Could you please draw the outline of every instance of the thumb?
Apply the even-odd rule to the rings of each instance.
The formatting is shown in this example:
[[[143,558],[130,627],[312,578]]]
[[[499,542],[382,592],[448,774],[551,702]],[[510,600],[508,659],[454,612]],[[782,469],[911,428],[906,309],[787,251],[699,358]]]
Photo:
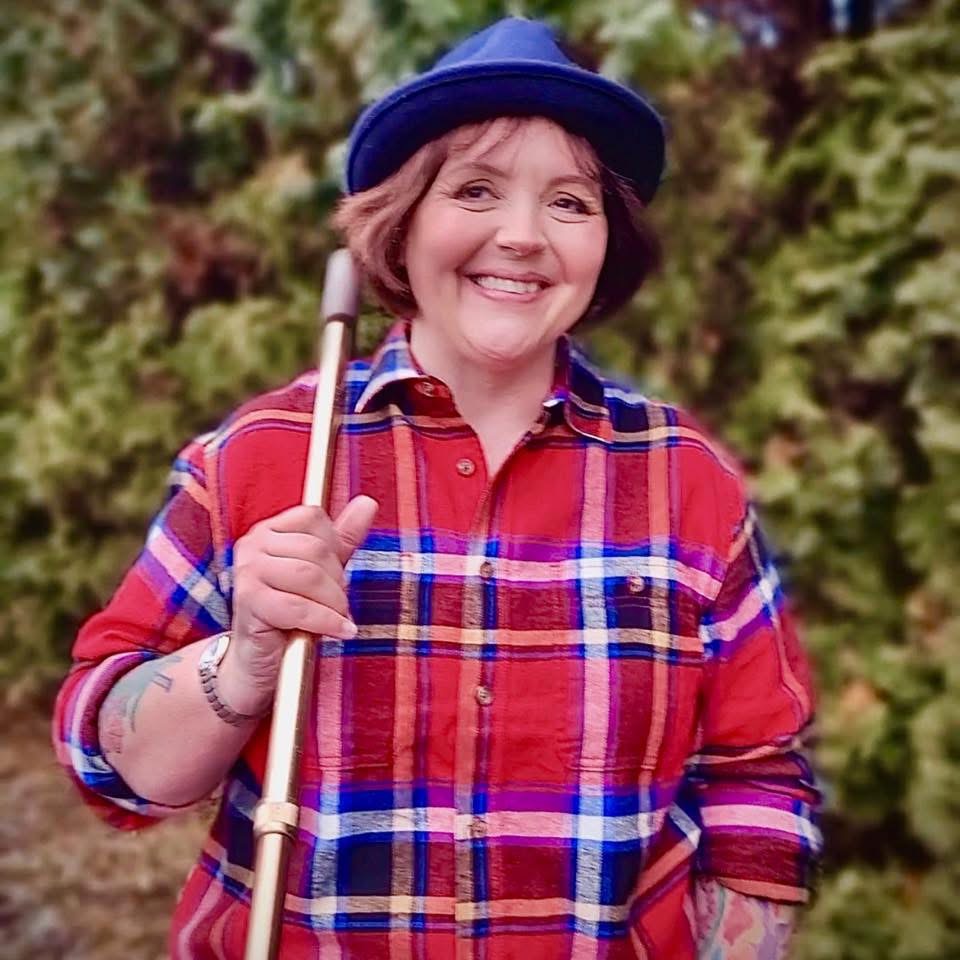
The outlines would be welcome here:
[[[337,551],[340,562],[345,564],[365,539],[379,508],[377,501],[367,495],[360,495],[350,500],[333,523],[338,539]]]

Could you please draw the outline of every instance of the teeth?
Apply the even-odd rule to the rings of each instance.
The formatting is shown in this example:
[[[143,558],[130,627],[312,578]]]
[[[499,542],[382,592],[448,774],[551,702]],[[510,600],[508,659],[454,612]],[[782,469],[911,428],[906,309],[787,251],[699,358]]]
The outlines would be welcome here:
[[[541,285],[536,282],[526,282],[493,276],[485,275],[472,278],[475,283],[484,288],[505,292],[518,293],[534,293],[540,291]]]

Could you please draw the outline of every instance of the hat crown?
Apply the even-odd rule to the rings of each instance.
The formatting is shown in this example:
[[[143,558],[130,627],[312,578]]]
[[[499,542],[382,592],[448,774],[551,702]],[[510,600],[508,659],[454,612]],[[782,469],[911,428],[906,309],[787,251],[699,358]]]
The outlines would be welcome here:
[[[407,80],[364,111],[352,130],[347,156],[346,185],[351,194],[371,188],[390,176],[422,146],[459,127],[505,116],[544,117],[589,142],[605,166],[628,181],[645,204],[653,198],[662,173],[664,157],[664,126],[656,111],[639,93],[578,65],[567,56],[550,26],[539,21],[510,16],[463,40],[426,71]]]
[[[548,62],[565,66],[577,66],[561,50],[550,27],[544,23],[523,18],[511,17],[499,21],[463,41],[438,60],[432,69],[436,70],[473,63],[500,62],[515,60]]]

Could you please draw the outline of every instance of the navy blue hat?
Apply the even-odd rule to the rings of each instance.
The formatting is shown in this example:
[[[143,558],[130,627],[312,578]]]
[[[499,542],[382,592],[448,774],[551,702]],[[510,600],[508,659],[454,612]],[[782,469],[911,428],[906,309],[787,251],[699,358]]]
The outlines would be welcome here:
[[[348,149],[346,175],[348,192],[355,193],[374,187],[394,172],[422,146],[458,126],[501,116],[544,116],[591,143],[603,163],[630,182],[645,204],[651,200],[659,184],[664,164],[664,126],[659,114],[642,98],[626,87],[574,64],[561,49],[549,27],[541,22],[508,17],[469,37],[440,59],[431,69],[394,89],[363,112],[352,130]]]

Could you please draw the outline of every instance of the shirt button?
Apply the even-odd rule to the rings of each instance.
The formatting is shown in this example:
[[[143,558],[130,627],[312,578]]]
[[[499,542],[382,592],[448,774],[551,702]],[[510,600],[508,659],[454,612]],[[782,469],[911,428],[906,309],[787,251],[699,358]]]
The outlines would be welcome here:
[[[627,580],[628,591],[632,594],[638,594],[643,593],[647,585],[645,580],[642,576],[636,575],[630,575]]]
[[[469,830],[472,838],[477,839],[481,839],[487,836],[487,826],[484,820],[480,817],[473,817],[471,821]]]
[[[462,458],[456,462],[456,470],[461,476],[468,477],[474,474],[476,469],[475,462],[469,458]]]
[[[488,706],[492,704],[493,700],[493,693],[487,686],[481,685],[475,689],[475,696],[477,703],[483,706]]]
[[[494,573],[494,566],[492,562],[488,561],[484,561],[480,566],[479,571],[480,577],[485,580],[491,579]]]
[[[417,388],[420,393],[426,396],[433,396],[436,392],[436,388],[435,384],[429,381],[419,381],[417,384]]]

